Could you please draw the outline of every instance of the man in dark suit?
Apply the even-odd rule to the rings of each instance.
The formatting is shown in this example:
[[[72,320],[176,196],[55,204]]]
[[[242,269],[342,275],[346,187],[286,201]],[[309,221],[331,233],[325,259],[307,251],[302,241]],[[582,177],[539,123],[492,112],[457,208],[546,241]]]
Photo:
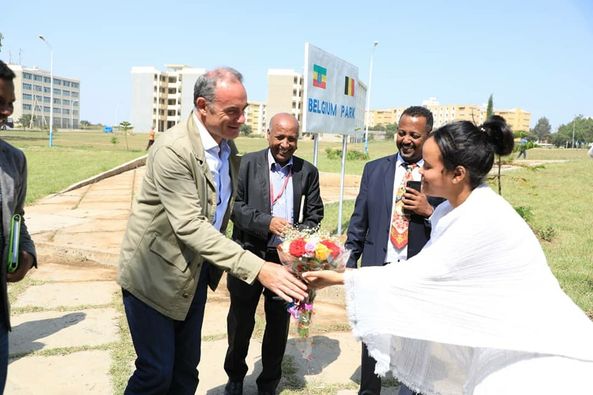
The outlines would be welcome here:
[[[420,251],[430,237],[430,224],[428,220],[435,208],[442,200],[429,198],[424,194],[411,188],[406,188],[406,181],[420,181],[419,167],[423,165],[422,156],[422,147],[432,129],[433,121],[432,113],[424,107],[414,106],[406,109],[400,118],[396,138],[398,153],[369,162],[364,169],[359,193],[348,229],[346,247],[352,251],[347,266],[356,269],[358,260],[362,254],[361,266],[379,266],[387,264],[397,264],[410,258]],[[361,363],[361,384],[359,394],[381,394],[381,379],[374,373],[376,361],[368,354],[367,347],[363,343]],[[403,385],[399,395],[413,393]]]
[[[280,263],[276,248],[280,243],[283,232],[290,226],[315,228],[323,218],[323,204],[320,195],[318,170],[310,163],[293,155],[297,148],[299,125],[295,117],[285,112],[272,116],[267,135],[269,148],[245,155],[242,159],[239,173],[237,195],[232,216],[234,226],[232,238],[247,250],[254,253],[267,261]],[[282,374],[281,365],[286,345],[289,327],[289,316],[284,301],[276,297],[257,280],[251,285],[229,276],[227,282],[231,303],[227,319],[229,344],[224,365],[229,381],[225,388],[225,394],[242,394],[243,380],[248,370],[245,360],[255,322],[255,313],[262,291],[264,296],[266,324],[262,346],[262,371],[257,380],[258,394],[274,394]]]

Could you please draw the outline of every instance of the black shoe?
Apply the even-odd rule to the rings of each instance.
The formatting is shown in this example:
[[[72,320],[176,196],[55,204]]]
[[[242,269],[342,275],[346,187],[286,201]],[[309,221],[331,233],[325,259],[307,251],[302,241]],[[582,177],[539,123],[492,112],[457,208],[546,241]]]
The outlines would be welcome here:
[[[224,391],[224,395],[242,395],[243,393],[243,382],[238,382],[228,381],[225,387]]]

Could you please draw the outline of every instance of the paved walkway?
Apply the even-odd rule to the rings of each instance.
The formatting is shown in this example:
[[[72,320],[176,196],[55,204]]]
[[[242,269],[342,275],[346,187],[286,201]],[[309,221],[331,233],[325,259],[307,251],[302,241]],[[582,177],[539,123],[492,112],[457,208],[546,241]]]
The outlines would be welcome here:
[[[48,196],[27,209],[26,217],[29,228],[37,244],[40,266],[26,280],[10,287],[13,331],[10,335],[10,360],[6,394],[104,394],[121,393],[133,364],[134,355],[121,305],[121,293],[114,280],[120,244],[135,193],[140,185],[144,168],[139,168],[60,195]],[[360,345],[349,333],[340,289],[331,289],[318,296],[317,311],[312,331],[313,356],[311,360],[304,359],[302,351],[307,344],[291,333],[284,362],[284,377],[280,385],[282,392],[293,394],[355,394],[357,388]],[[210,293],[204,322],[202,362],[199,367],[201,380],[197,394],[222,394],[227,379],[222,365],[226,349],[226,314],[228,310],[228,297],[225,284],[215,293]],[[249,371],[245,381],[245,394],[256,393],[255,380],[261,368],[260,352],[264,313],[260,309],[248,359]],[[322,195],[325,202],[335,201],[339,195],[339,177],[322,174]],[[352,178],[344,196],[353,200],[358,190],[358,178]],[[395,381],[387,380],[384,394],[396,393]]]

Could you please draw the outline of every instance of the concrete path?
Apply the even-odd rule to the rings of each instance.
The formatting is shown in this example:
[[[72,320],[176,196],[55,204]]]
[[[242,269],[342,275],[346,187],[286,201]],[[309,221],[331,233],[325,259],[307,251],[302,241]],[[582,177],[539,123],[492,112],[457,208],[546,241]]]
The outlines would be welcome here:
[[[33,271],[23,282],[10,286],[13,330],[10,335],[10,359],[6,394],[104,394],[121,393],[133,367],[134,353],[121,303],[121,293],[115,282],[117,256],[134,196],[140,185],[145,168],[138,168],[62,194],[46,197],[26,210],[27,223],[37,245],[39,257],[39,269]],[[283,394],[356,394],[359,377],[360,344],[351,336],[346,319],[341,290],[336,289],[319,294],[316,304],[317,313],[313,324],[311,340],[313,359],[303,359],[303,351],[309,344],[291,333],[284,362],[284,376],[279,389]],[[223,282],[218,291],[209,295],[203,331],[202,361],[199,367],[201,379],[197,394],[222,394],[227,378],[223,368],[223,361],[226,350],[226,315],[229,307],[226,286]],[[261,341],[264,320],[261,308],[256,316],[256,328],[248,357],[249,372],[245,380],[245,394],[256,393],[255,379],[261,370]],[[336,201],[339,195],[339,176],[321,175],[322,195],[325,202]],[[345,197],[353,199],[358,191],[359,177],[350,177]],[[394,394],[397,389],[394,379],[387,379],[383,393]]]

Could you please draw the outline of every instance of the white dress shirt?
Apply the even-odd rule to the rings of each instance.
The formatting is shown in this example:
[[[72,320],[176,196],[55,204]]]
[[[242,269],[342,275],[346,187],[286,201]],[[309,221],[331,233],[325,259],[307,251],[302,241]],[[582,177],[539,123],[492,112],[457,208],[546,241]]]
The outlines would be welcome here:
[[[232,191],[229,160],[230,154],[230,147],[227,141],[223,139],[220,145],[218,145],[194,112],[193,116],[197,126],[205,153],[207,163],[212,175],[216,190],[217,205],[213,224],[216,229],[220,230],[224,216],[226,212]]]
[[[270,150],[268,148],[268,167],[269,171],[271,212],[272,216],[286,219],[290,224],[294,223],[293,214],[294,210],[292,172],[293,160],[292,156],[286,165],[282,166],[276,162]],[[269,246],[275,246],[281,243],[282,239],[277,236],[273,236],[270,241]]]

